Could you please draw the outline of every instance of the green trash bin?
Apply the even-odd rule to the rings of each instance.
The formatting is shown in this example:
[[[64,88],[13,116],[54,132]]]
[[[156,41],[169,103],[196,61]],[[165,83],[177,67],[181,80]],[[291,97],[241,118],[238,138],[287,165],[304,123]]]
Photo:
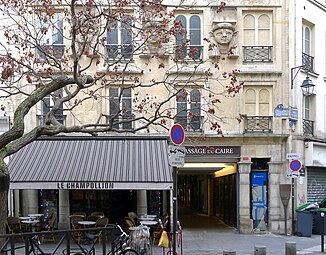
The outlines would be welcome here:
[[[310,211],[297,211],[297,236],[307,237],[311,237],[312,233],[313,217],[313,213]]]
[[[321,227],[322,221],[321,212],[323,212],[325,213],[324,222],[324,235],[326,235],[326,208],[318,208],[320,209],[316,209],[314,214],[313,215],[313,232],[314,234],[318,234],[320,235],[322,231],[321,232]]]

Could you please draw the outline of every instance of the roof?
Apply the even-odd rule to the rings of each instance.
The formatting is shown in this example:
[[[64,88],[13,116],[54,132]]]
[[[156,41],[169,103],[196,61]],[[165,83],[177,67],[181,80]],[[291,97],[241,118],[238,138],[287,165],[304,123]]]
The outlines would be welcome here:
[[[10,176],[10,188],[13,189],[158,189],[172,189],[172,176],[171,169],[168,162],[168,144],[167,139],[113,139],[109,137],[104,139],[87,139],[71,137],[69,138],[45,139],[35,140],[14,154],[11,158],[8,165]]]

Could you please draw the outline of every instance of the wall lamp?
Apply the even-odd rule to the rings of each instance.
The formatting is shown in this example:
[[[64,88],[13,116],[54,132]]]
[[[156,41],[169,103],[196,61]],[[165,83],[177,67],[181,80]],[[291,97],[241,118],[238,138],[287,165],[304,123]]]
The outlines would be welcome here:
[[[312,95],[314,90],[314,86],[315,86],[310,78],[307,76],[300,87],[301,87],[303,94],[303,95],[307,96],[311,96]],[[293,89],[294,81],[297,75],[300,70],[306,70],[306,67],[304,66],[296,66],[298,67],[291,68],[291,89]],[[294,70],[298,69],[297,70],[297,71]]]

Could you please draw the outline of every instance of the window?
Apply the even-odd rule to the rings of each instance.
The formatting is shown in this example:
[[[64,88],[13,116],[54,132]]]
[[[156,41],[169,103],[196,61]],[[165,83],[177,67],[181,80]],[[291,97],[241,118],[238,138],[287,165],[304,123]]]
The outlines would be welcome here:
[[[271,109],[270,108],[271,96],[271,92],[269,88],[247,88],[245,91],[245,112],[247,115],[254,116],[270,116]]]
[[[38,116],[40,124],[45,124],[45,118],[47,113],[51,110],[52,110],[54,103],[56,99],[62,97],[63,90],[61,89],[60,89],[56,91],[51,95],[47,95],[47,96],[43,98],[41,105],[41,115]],[[63,113],[63,105],[61,104],[57,111],[56,110],[55,116],[59,123],[64,124],[65,122],[65,117],[66,117]]]
[[[114,128],[119,129],[132,129],[132,108],[131,110],[132,104],[132,95],[131,88],[109,88],[109,117],[110,121],[113,117],[113,123],[118,123],[113,125]]]
[[[178,15],[175,20],[182,26],[178,30],[176,36],[176,59],[184,59],[188,57],[195,60],[202,60],[202,53],[203,45],[202,47],[201,22],[201,18],[197,15]]]
[[[268,14],[246,14],[244,17],[244,45],[258,45],[260,46],[271,45],[271,20]]]
[[[107,35],[106,54],[109,59],[132,59],[133,52],[132,51],[132,32],[131,27],[132,21],[130,15],[123,15],[120,20],[110,20],[108,27]]]
[[[311,96],[306,96],[304,97],[303,114],[303,131],[304,135],[313,135],[314,133],[314,122],[313,120],[311,108],[312,108],[312,103],[313,97]]]
[[[244,25],[243,41],[244,47],[244,62],[272,62],[272,44],[271,14],[269,13],[256,13],[254,14],[245,14],[243,19]]]
[[[40,23],[39,22],[41,31],[45,31],[47,32],[45,34],[42,32],[42,36],[40,39],[41,49],[39,52],[39,58],[42,59],[46,59],[47,56],[52,56],[55,58],[61,58],[64,54],[64,50],[65,48],[63,38],[63,18],[61,14],[57,13],[52,16],[54,17],[49,19],[47,23],[41,22]],[[42,16],[39,18],[42,19]]]
[[[245,103],[245,110],[246,116],[244,122],[244,128],[245,132],[272,132],[272,117],[271,115],[272,89],[273,88],[265,86],[253,87],[248,86],[244,89]]]
[[[312,52],[312,27],[309,26],[304,24],[302,27],[302,65],[310,72],[314,72],[314,58]]]
[[[176,122],[180,124],[185,130],[199,131],[201,128],[201,94],[199,90],[195,89],[192,89],[189,94],[186,90],[182,90],[177,94],[176,98],[177,108]]]

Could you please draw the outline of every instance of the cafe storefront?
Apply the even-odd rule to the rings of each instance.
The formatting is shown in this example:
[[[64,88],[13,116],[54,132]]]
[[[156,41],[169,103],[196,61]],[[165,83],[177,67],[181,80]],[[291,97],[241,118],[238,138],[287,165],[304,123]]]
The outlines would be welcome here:
[[[85,137],[55,137],[51,138],[41,138],[29,144],[12,156],[8,165],[11,178],[10,188],[11,208],[11,214],[20,215],[34,212],[46,214],[54,210],[58,220],[57,224],[58,228],[65,228],[69,223],[69,215],[77,211],[84,211],[87,215],[94,211],[104,211],[111,221],[120,223],[127,212],[132,211],[142,214],[151,213],[158,208],[158,214],[169,212],[171,203],[170,194],[173,184],[171,171],[168,160],[168,142],[166,138],[156,138],[130,137],[126,138],[104,137],[95,138]]]

